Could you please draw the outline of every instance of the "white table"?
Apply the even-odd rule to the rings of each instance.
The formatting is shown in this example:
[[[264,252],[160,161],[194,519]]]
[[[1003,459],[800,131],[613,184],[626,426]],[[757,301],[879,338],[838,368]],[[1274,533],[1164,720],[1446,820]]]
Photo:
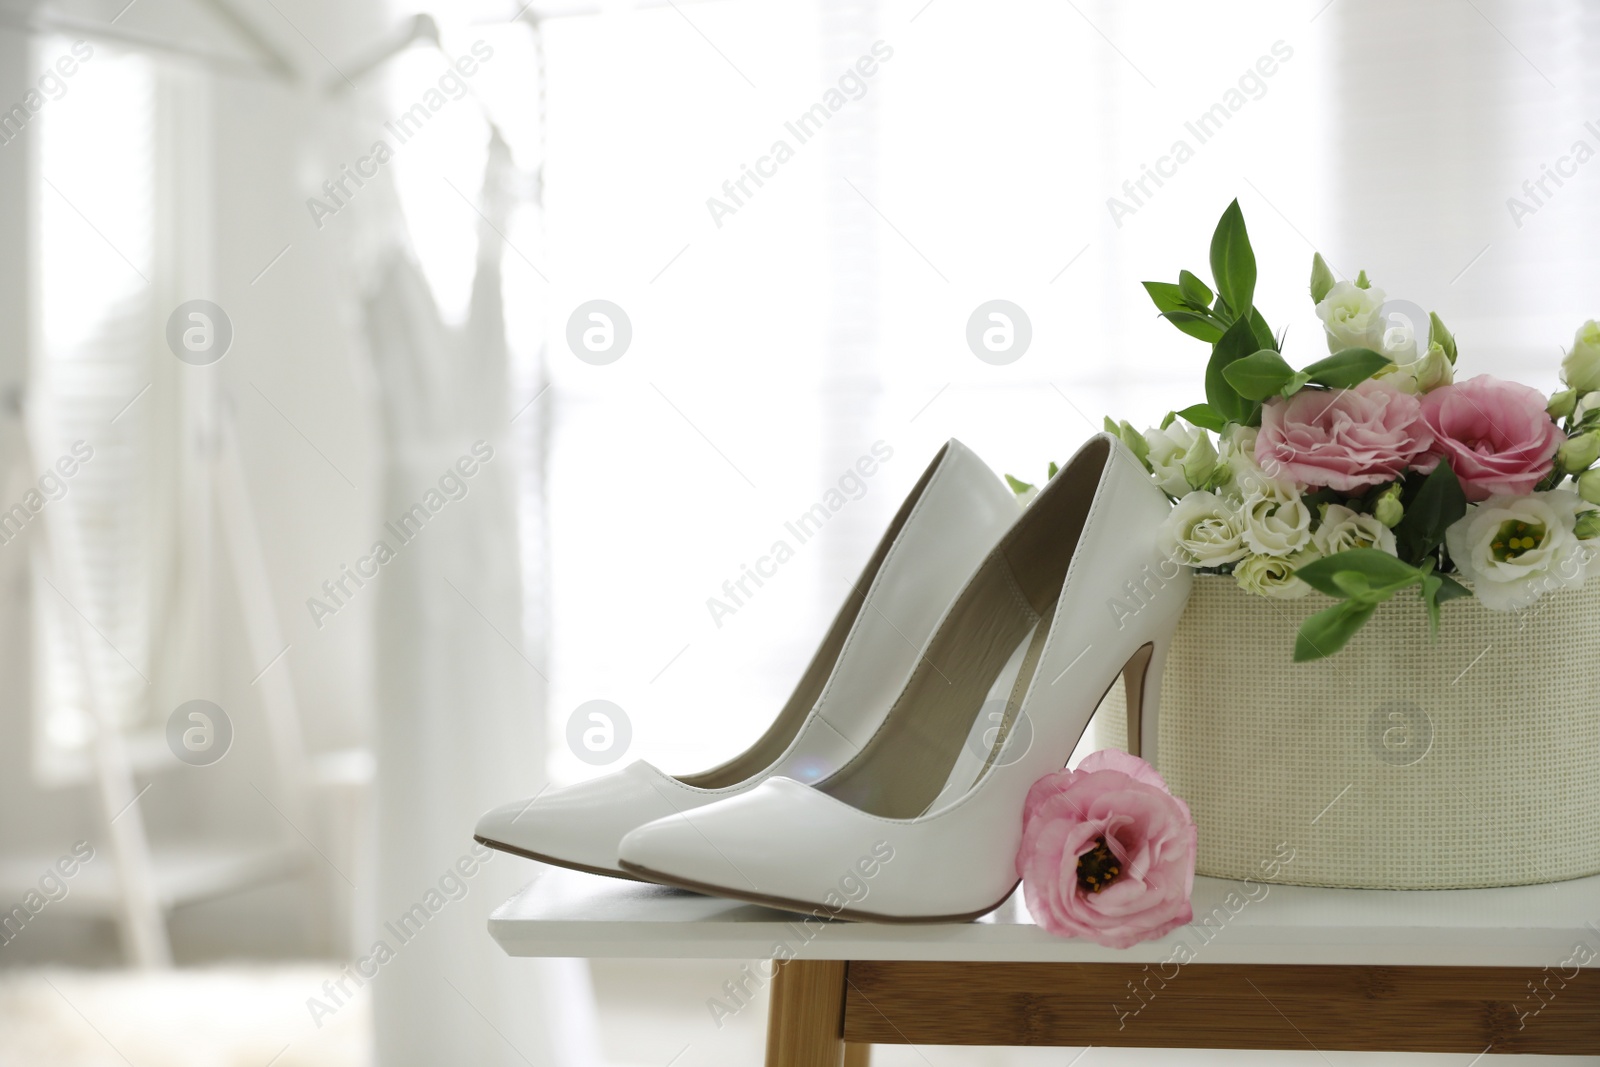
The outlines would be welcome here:
[[[788,1067],[863,1063],[871,1043],[1080,1045],[1459,1052],[1600,1053],[1600,878],[1518,888],[1438,892],[1336,890],[1197,879],[1193,900],[1197,921],[1162,939],[1121,951],[1053,937],[1032,924],[1018,892],[1003,908],[975,923],[915,926],[824,921],[649,885],[542,867],[540,876],[491,915],[489,932],[510,956],[763,959],[780,961],[771,980],[768,1063]]]

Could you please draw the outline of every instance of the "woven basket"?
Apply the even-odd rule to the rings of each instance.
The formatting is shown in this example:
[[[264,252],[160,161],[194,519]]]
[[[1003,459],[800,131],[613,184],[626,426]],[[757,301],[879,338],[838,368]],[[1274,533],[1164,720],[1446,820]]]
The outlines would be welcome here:
[[[1198,874],[1263,880],[1263,871],[1278,868],[1273,881],[1322,886],[1397,889],[1474,888],[1558,881],[1600,873],[1600,583],[1548,595],[1525,614],[1495,613],[1470,598],[1446,604],[1441,636],[1431,641],[1421,603],[1409,592],[1383,607],[1342,653],[1315,664],[1292,663],[1293,638],[1300,622],[1332,602],[1317,593],[1298,601],[1271,601],[1246,594],[1227,576],[1198,576],[1164,672],[1157,766],[1175,794],[1189,802],[1199,829]],[[1094,720],[1098,747],[1126,747],[1121,682]]]

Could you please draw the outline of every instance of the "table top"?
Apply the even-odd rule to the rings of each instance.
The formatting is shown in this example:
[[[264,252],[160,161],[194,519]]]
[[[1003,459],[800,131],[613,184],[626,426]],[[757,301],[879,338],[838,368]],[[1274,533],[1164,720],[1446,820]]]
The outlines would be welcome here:
[[[1197,878],[1192,899],[1196,921],[1158,940],[1121,951],[1052,936],[1032,923],[1020,890],[1000,909],[972,923],[913,925],[826,921],[672,889],[541,866],[537,878],[491,914],[488,931],[509,955],[534,957],[760,959],[791,955],[812,959],[1020,962],[1076,962],[1277,964],[1572,967],[1573,961],[1600,968],[1600,876],[1539,886],[1451,891],[1386,891],[1330,889]]]

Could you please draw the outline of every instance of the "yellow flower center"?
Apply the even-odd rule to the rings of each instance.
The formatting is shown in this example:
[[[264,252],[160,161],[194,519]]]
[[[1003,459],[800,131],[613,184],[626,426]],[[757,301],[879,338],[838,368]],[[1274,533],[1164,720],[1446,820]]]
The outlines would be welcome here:
[[[1094,848],[1079,857],[1076,869],[1078,884],[1085,892],[1098,893],[1117,880],[1121,873],[1119,862],[1109,848],[1104,837],[1098,837]]]
[[[1526,522],[1519,520],[1510,520],[1502,524],[1491,546],[1494,557],[1499,562],[1512,561],[1543,543],[1548,530],[1543,524]]]

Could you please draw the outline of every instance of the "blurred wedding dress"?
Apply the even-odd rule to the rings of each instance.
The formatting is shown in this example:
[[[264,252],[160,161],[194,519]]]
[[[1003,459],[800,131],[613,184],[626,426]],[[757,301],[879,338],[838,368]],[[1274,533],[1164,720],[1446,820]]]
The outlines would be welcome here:
[[[381,405],[383,472],[379,534],[394,553],[379,581],[375,641],[378,790],[378,879],[373,937],[384,939],[395,953],[373,984],[378,1067],[584,1065],[600,1063],[588,966],[583,961],[510,959],[485,931],[487,914],[534,875],[531,865],[502,854],[483,862],[470,835],[476,817],[505,797],[544,784],[544,689],[539,652],[523,646],[524,589],[519,558],[516,459],[510,438],[509,384],[500,267],[514,173],[505,143],[494,133],[482,190],[476,269],[467,321],[459,330],[442,324],[431,290],[403,241],[379,259],[363,311]],[[418,903],[430,914],[417,933],[415,916]]]

